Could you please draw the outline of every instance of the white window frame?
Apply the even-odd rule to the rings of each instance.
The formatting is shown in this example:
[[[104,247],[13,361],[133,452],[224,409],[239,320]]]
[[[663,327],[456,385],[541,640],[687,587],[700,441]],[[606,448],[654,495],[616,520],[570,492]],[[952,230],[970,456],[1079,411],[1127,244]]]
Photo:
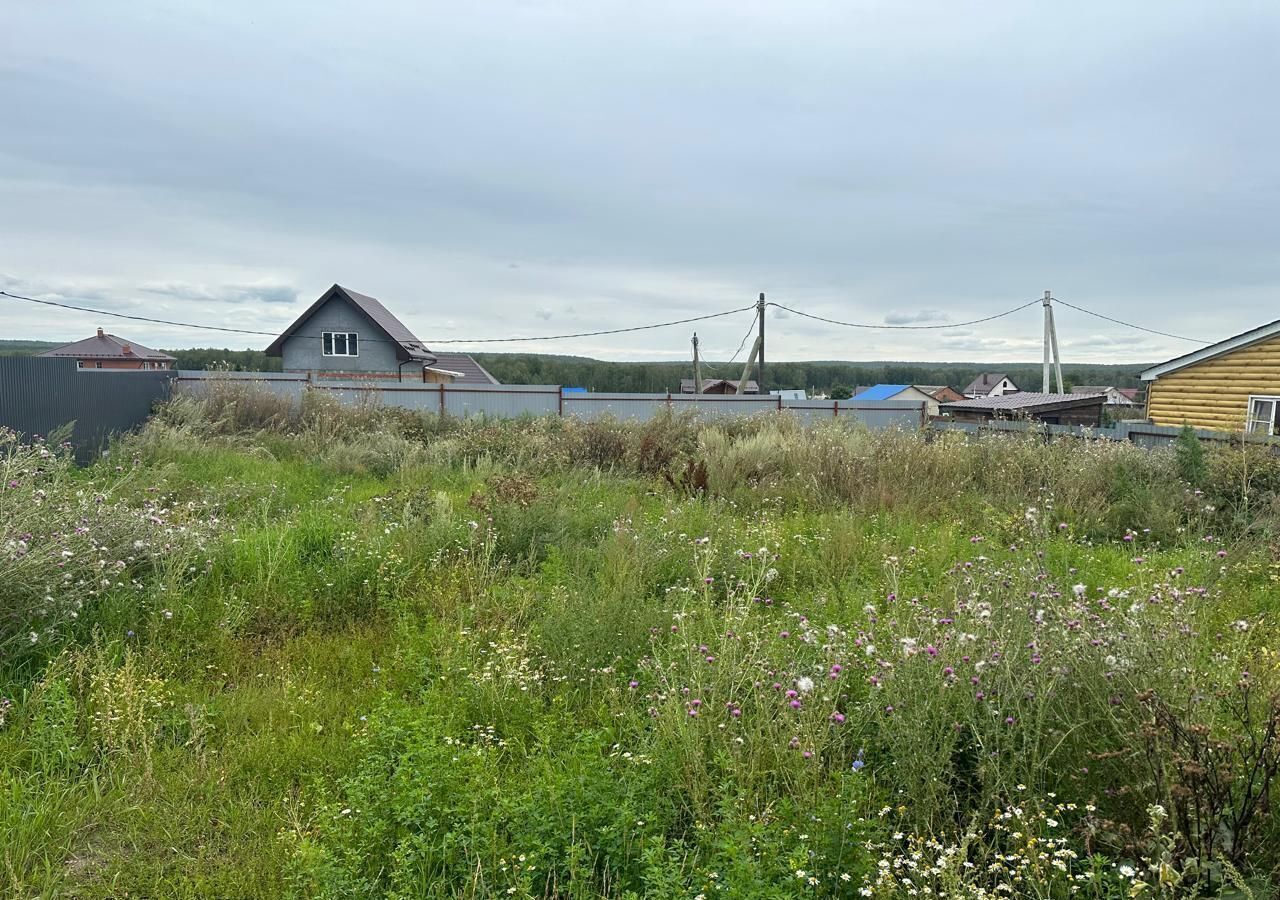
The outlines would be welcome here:
[[[321,333],[322,347],[322,356],[331,357],[359,357],[360,343],[357,332],[345,332],[325,331]],[[335,338],[340,334],[343,338],[344,347],[349,350],[353,339],[356,346],[356,352],[336,352],[337,347]]]
[[[1262,433],[1272,437],[1278,433],[1276,427],[1277,419],[1280,414],[1280,395],[1249,395],[1246,411],[1245,429],[1246,433]],[[1254,417],[1254,405],[1256,401],[1272,403],[1270,421]],[[1255,428],[1255,425],[1266,424],[1266,429]]]

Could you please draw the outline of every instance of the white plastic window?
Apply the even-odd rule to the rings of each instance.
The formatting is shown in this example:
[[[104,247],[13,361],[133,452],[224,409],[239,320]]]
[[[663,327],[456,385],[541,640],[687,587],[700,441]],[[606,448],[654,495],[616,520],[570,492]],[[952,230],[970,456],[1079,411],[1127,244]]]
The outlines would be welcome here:
[[[1275,435],[1280,432],[1277,426],[1277,412],[1280,407],[1280,397],[1274,396],[1251,396],[1249,403],[1248,421],[1246,430],[1250,433],[1269,435]]]
[[[322,355],[327,356],[358,356],[358,334],[353,332],[322,332]]]

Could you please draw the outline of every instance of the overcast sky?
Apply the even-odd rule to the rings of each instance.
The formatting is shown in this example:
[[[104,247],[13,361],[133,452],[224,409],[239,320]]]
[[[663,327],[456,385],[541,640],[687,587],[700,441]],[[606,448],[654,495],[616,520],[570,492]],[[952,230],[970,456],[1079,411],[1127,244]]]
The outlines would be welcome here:
[[[750,305],[758,294],[827,317],[866,322],[959,322],[1011,308],[1051,289],[1058,298],[1159,329],[1214,340],[1280,317],[1280,5],[1273,2],[802,2],[340,3],[222,0],[213,3],[61,2],[7,3],[0,17],[0,289],[124,312],[266,330],[280,329],[334,281],[378,297],[430,345],[448,338],[534,335],[634,325]],[[771,359],[1035,360],[1040,355],[1040,311],[1036,307],[979,327],[927,332],[858,331],[770,315]],[[269,342],[49,310],[0,297],[0,337],[78,340],[98,325],[149,346],[263,346]],[[1195,347],[1058,310],[1064,361],[1154,361]],[[527,345],[524,349],[624,359],[685,358],[692,325],[639,334]],[[749,314],[696,325],[708,356],[727,358],[751,324]]]

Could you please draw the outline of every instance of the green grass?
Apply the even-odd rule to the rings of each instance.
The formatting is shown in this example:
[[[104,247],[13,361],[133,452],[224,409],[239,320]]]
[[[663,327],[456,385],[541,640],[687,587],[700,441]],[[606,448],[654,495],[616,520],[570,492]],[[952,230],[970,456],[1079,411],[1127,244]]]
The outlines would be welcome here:
[[[394,419],[299,421],[257,432],[206,410],[176,409],[111,454],[138,462],[108,498],[121,508],[92,526],[107,559],[131,554],[137,526],[124,510],[154,504],[168,543],[126,560],[114,582],[51,588],[85,599],[76,618],[37,627],[51,635],[0,660],[0,697],[12,698],[0,730],[0,895],[19,897],[753,897],[906,895],[903,883],[877,874],[877,861],[923,856],[983,862],[974,876],[941,864],[915,880],[947,896],[979,896],[1009,878],[1015,896],[1128,896],[1150,866],[1178,875],[1164,895],[1220,892],[1238,868],[1261,897],[1280,866],[1280,831],[1255,793],[1186,777],[1185,762],[1268,772],[1280,743],[1267,733],[1268,699],[1280,690],[1274,626],[1280,580],[1269,494],[1255,490],[1243,518],[1231,459],[1209,458],[1199,497],[1178,480],[1172,455],[1100,447],[1077,453],[1027,440],[964,444],[763,424],[716,433],[672,421],[644,427],[519,424],[444,427]],[[118,476],[107,466],[24,475],[17,491],[46,490],[36,521],[56,532],[77,496]],[[690,459],[709,465],[708,490],[675,491],[661,473],[679,474]],[[1076,854],[1066,875],[1037,859],[1029,837]],[[1180,822],[1187,792],[1219,812]],[[991,818],[1016,809],[1017,836]],[[1219,744],[1210,752],[1188,737],[1201,728]],[[11,584],[0,599],[42,595]]]

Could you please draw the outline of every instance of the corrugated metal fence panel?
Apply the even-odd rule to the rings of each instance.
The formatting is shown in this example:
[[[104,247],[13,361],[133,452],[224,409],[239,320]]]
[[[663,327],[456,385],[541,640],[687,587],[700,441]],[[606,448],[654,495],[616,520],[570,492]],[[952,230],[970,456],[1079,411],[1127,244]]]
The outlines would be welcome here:
[[[689,395],[677,394],[672,396],[672,408],[677,411],[692,410],[695,417],[701,421],[706,421],[779,411],[780,407],[778,398],[765,395]]]
[[[265,390],[277,395],[299,399],[309,383],[306,375],[294,373],[183,371],[179,372],[174,387],[174,394],[199,397],[207,395],[210,385],[221,384],[236,385]]]
[[[620,420],[630,420],[647,421],[667,408],[667,394],[640,394],[589,392],[575,392],[563,394],[563,415],[589,420],[610,417]]]
[[[838,421],[855,421],[869,429],[904,428],[917,429],[924,424],[924,402],[917,403],[908,399],[883,399],[879,401],[859,401],[855,399],[843,399],[836,401],[829,399],[794,399],[782,403],[790,410],[804,410],[807,421],[822,421],[827,415]]]
[[[438,385],[413,384],[403,388],[399,385],[387,385],[362,381],[326,380],[311,384],[310,389],[338,399],[345,404],[357,406],[364,405],[382,405],[393,406],[430,413],[439,413],[439,396]]]
[[[78,369],[74,359],[27,357],[0,357],[0,424],[27,435],[47,435],[66,424],[75,422],[71,438],[80,459],[86,459],[106,444],[111,434],[132,429],[147,419],[156,403],[169,397],[176,373],[172,371]]]
[[[1024,420],[995,420],[979,423],[949,421],[945,419],[934,419],[930,425],[936,431],[961,431],[971,434],[994,433],[1016,434],[1025,433],[1033,426],[1042,434],[1077,439],[1097,439],[1127,441],[1146,449],[1171,448],[1183,430],[1176,426],[1160,426],[1139,422],[1122,422],[1112,427],[1092,428],[1078,426],[1030,423]],[[1195,429],[1196,435],[1202,442],[1217,444],[1239,441],[1243,436],[1239,433],[1202,429]],[[1250,435],[1245,438],[1251,443],[1270,444],[1280,453],[1280,437],[1266,437]]]
[[[837,401],[831,400],[784,400],[783,404],[804,426],[811,426],[836,420],[835,408]]]
[[[213,370],[181,370],[177,373],[179,378],[185,380],[199,380],[206,381],[213,380],[259,382],[288,382],[293,381],[308,382],[308,376],[304,373],[288,372],[225,371]]]
[[[448,415],[463,417],[479,414],[499,418],[519,418],[525,416],[560,415],[560,387],[556,385],[539,385],[467,386],[450,384],[444,386],[445,410]]]

